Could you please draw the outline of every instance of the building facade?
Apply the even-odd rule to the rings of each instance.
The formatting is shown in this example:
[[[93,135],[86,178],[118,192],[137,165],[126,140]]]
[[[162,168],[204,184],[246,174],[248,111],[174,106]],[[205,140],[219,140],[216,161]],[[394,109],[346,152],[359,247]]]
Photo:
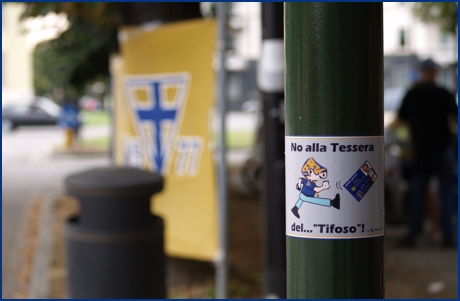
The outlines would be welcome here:
[[[31,50],[27,45],[27,38],[24,32],[24,28],[23,23],[19,22],[19,18],[24,9],[24,3],[3,3],[2,4],[2,107],[10,102],[28,98],[33,95],[32,68],[32,59]]]
[[[454,94],[457,89],[457,68],[458,54],[457,39],[454,35],[442,30],[437,24],[431,24],[423,23],[413,15],[412,10],[415,3],[409,2],[383,2],[384,14],[384,24],[385,88],[406,88],[416,81],[418,76],[418,63],[426,59],[430,58],[437,62],[442,68],[441,73],[438,79],[439,84],[445,86]]]
[[[46,16],[41,16],[20,21],[20,17],[26,8],[24,3],[16,2],[2,2],[2,107],[11,102],[29,102],[34,95],[33,82],[33,52],[34,48],[38,43],[55,38],[69,27],[69,23],[65,14],[48,13]]]

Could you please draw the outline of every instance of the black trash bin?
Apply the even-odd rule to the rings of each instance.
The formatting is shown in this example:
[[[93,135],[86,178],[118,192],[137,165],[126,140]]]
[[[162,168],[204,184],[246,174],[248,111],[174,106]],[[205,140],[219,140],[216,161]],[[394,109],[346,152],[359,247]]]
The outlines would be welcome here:
[[[108,167],[89,170],[66,177],[65,183],[67,193],[76,197],[80,205],[80,214],[67,221],[65,232],[67,247],[68,285],[70,298],[166,298],[164,239],[163,219],[150,213],[150,199],[153,194],[163,189],[163,179],[161,175],[130,167]]]

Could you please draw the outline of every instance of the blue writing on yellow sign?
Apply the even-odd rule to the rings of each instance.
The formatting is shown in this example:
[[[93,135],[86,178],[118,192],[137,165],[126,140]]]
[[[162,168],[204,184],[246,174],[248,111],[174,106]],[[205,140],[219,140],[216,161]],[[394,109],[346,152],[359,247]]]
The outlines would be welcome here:
[[[126,77],[125,84],[127,97],[135,115],[137,129],[143,141],[147,143],[147,149],[153,165],[153,169],[163,174],[167,173],[170,158],[177,134],[182,122],[182,111],[185,105],[190,78],[187,73],[181,73],[177,74],[171,74],[137,77]]]

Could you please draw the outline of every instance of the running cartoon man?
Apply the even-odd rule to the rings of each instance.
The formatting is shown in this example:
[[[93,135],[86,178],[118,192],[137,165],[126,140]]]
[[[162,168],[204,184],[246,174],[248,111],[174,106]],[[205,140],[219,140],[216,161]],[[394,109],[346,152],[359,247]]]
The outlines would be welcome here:
[[[321,191],[329,189],[329,181],[323,181],[322,186],[317,186],[316,182],[321,179],[325,179],[327,176],[327,169],[316,162],[313,158],[309,158],[302,167],[301,171],[304,178],[300,178],[295,188],[300,191],[299,199],[296,204],[291,210],[294,215],[298,218],[300,218],[298,210],[304,202],[308,202],[313,204],[337,208],[335,209],[340,209],[340,195],[337,193],[334,199],[322,198],[317,197]]]

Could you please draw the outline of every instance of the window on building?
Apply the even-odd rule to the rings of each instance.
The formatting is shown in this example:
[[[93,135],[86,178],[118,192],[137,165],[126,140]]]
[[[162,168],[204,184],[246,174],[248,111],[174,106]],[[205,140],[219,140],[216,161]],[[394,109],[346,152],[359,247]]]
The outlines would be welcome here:
[[[406,44],[406,31],[404,29],[400,29],[399,34],[399,43],[402,48],[404,48]]]
[[[447,30],[442,30],[441,33],[440,38],[440,42],[443,44],[447,44],[449,40],[449,32],[448,34]]]

